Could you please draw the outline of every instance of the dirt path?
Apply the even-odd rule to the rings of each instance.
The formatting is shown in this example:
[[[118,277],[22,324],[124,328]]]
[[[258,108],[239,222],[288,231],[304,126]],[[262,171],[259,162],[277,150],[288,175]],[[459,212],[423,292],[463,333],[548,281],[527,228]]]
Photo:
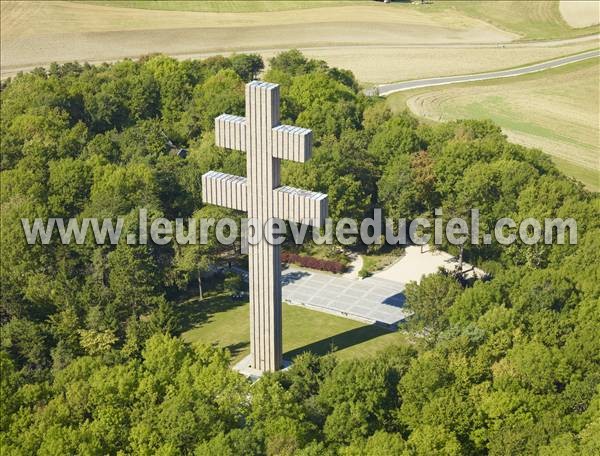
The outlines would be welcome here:
[[[351,263],[347,266],[347,271],[340,276],[347,278],[356,280],[360,279],[358,274],[363,267],[363,259],[361,255],[355,254],[353,258]]]

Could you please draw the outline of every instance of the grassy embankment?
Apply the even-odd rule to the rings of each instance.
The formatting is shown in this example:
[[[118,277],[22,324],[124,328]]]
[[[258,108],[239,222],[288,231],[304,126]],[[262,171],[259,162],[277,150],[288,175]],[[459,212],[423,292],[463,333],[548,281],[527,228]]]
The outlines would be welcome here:
[[[600,190],[600,124],[599,104],[600,64],[597,58],[541,72],[518,77],[421,89],[393,94],[388,97],[388,104],[395,112],[408,107],[419,116],[434,121],[443,121],[465,118],[490,119],[500,125],[511,140],[529,147],[536,147],[551,155],[559,168],[566,174],[579,180],[592,190]]]
[[[595,25],[583,28],[573,28],[567,24],[560,13],[558,0],[545,0],[527,1],[517,0],[515,1],[433,1],[429,8],[430,12],[438,12],[452,10],[474,18],[480,19],[501,29],[520,35],[523,40],[548,40],[588,35],[600,32],[600,25]]]

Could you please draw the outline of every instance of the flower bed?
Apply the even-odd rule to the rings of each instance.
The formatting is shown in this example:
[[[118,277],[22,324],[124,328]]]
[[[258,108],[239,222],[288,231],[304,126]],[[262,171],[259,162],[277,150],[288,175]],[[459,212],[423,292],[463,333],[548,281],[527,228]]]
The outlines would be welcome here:
[[[304,256],[297,254],[283,251],[281,254],[281,258],[284,263],[292,263],[303,267],[325,271],[335,273],[342,273],[345,267],[341,262],[321,259],[309,256]]]

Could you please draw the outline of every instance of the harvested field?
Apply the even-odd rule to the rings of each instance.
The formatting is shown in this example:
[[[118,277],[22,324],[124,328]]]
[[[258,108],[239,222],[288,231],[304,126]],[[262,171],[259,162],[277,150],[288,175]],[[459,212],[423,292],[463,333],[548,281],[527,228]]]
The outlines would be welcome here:
[[[288,2],[189,2],[173,1],[30,2],[1,2],[2,78],[54,62],[85,61],[95,63],[159,52],[183,58],[195,58],[222,53],[254,51],[268,58],[282,50],[297,47],[311,57],[323,59],[332,65],[350,69],[364,82],[379,83],[408,79],[488,71],[556,57],[589,49],[594,42],[509,44],[524,34],[519,23],[497,21],[508,8],[517,8],[523,15],[522,7],[504,2],[490,6],[483,2],[447,2],[424,5],[397,4],[385,5],[372,2]],[[553,3],[538,1],[527,17],[534,30],[544,20],[546,33],[554,32],[559,37],[564,30],[557,28]]]
[[[112,7],[58,1],[54,2],[1,2],[2,72],[3,76],[55,61],[107,61],[157,52],[181,56],[194,56],[238,51],[325,47],[329,48],[362,45],[388,46],[392,43],[410,45],[416,41],[428,45],[508,42],[517,36],[480,21],[452,12],[424,13],[414,8],[387,8],[382,15],[383,4],[365,4],[268,12],[228,13],[177,11],[161,11]]]
[[[398,8],[406,10],[417,10],[426,13],[438,13],[443,12],[462,15],[487,22],[499,28],[516,34],[527,40],[536,39],[553,39],[577,36],[597,32],[598,28],[590,27],[598,24],[598,3],[591,0],[584,1],[576,0],[544,0],[526,1],[520,0],[464,1],[443,0],[413,5],[402,2],[391,3],[385,8]],[[227,12],[264,12],[362,4],[373,5],[370,0],[310,1],[267,0],[239,1],[211,1],[133,0],[87,1],[85,3],[129,8],[180,11]]]
[[[321,24],[324,31],[332,24],[345,25],[347,30],[342,36],[342,41],[352,34],[354,24],[368,23],[384,27],[390,40],[401,36],[404,42],[427,42],[494,42],[511,40],[516,35],[501,31],[480,20],[463,16],[459,13],[430,13],[411,8],[391,8],[378,4],[363,4],[268,12],[226,13],[183,11],[162,11],[121,8],[60,1],[52,2],[2,2],[2,39],[11,39],[26,36],[56,33],[117,31],[184,28],[228,28],[258,26],[264,27],[263,36],[290,39],[285,36],[271,34],[270,26]],[[353,41],[361,43],[380,42],[379,30],[371,29],[369,34],[352,36]],[[424,34],[415,40],[414,29],[402,30],[404,26],[418,26]]]
[[[559,6],[560,12],[563,18],[571,27],[578,28],[588,27],[600,23],[600,2],[596,1],[568,0],[570,1],[561,0]]]
[[[180,0],[117,0],[89,1],[85,0],[80,2],[95,5],[142,9],[176,11],[225,12],[258,12],[279,11],[314,8],[337,6],[351,4],[356,4],[357,0],[302,0],[298,1],[278,0],[229,0],[225,1],[219,0],[204,0],[200,1]]]
[[[594,47],[589,41],[565,46],[535,48],[526,47],[497,46],[490,48],[438,47],[380,47],[375,49],[367,47],[309,49],[302,51],[308,56],[325,60],[331,65],[352,70],[360,81],[376,84],[416,79],[478,73],[509,68],[552,59],[589,50]],[[266,57],[272,56],[276,52],[267,52]]]

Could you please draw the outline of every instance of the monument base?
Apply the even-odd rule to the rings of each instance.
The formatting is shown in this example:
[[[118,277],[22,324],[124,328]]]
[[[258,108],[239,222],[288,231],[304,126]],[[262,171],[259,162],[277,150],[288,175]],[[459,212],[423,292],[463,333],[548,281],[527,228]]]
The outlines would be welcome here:
[[[257,369],[251,368],[251,355],[249,354],[240,361],[233,366],[233,369],[251,380],[253,382],[259,379],[259,378],[265,373]],[[288,369],[292,364],[292,362],[284,359],[283,362],[282,370]]]

